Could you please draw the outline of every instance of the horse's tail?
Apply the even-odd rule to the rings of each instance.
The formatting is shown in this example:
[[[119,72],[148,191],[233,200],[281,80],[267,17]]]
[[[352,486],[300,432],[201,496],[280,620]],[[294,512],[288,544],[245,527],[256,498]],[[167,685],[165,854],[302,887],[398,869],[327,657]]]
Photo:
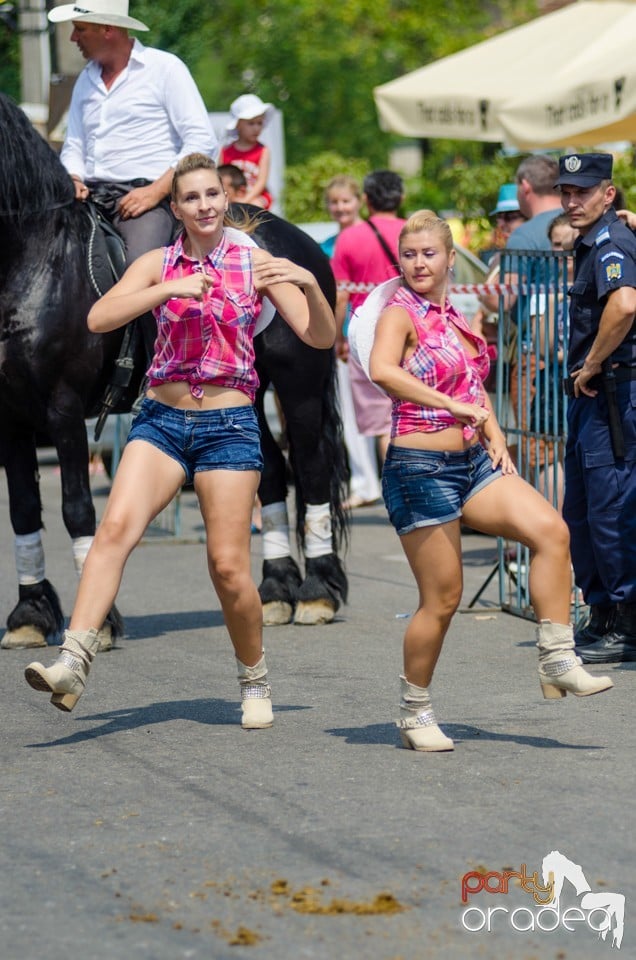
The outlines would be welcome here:
[[[330,479],[330,512],[332,524],[332,537],[333,549],[336,553],[343,547],[348,548],[350,516],[344,506],[348,491],[349,477],[349,467],[346,452],[342,422],[338,399],[337,369],[335,352],[331,351],[329,378],[322,395],[322,422],[323,428],[322,443]],[[296,514],[297,520],[296,531],[298,542],[304,553],[306,504],[298,482],[295,486]],[[290,449],[290,459],[294,451]]]

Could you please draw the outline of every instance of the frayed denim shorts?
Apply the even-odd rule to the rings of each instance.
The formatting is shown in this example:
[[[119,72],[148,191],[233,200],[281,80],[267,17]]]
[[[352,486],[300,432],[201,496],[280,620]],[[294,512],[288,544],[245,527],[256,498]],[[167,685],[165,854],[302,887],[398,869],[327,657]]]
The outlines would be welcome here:
[[[383,468],[382,477],[383,496],[391,522],[400,536],[422,527],[437,525],[460,518],[464,504],[477,492],[502,475],[501,469],[492,470],[492,462],[482,445],[478,443],[462,451],[417,450],[390,445]]]
[[[218,469],[238,471],[262,471],[263,465],[260,443],[260,433],[255,409],[251,405],[205,410],[192,410],[178,409],[151,399],[145,398],[134,420],[127,440],[145,440],[178,462],[184,470],[187,482],[191,482],[195,473]]]

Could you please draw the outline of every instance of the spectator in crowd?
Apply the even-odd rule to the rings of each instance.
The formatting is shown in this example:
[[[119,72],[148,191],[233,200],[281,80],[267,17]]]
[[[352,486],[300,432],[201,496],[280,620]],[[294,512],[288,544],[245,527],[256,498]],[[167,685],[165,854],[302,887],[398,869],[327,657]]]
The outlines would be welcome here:
[[[217,169],[226,194],[230,203],[237,202],[245,202],[245,198],[247,194],[247,179],[241,169],[234,164],[219,164]]]
[[[222,164],[233,164],[242,170],[247,180],[247,191],[243,201],[268,209],[272,206],[273,198],[267,188],[271,158],[269,148],[259,140],[264,128],[271,119],[274,109],[271,103],[264,103],[256,94],[243,94],[233,101],[230,107],[231,118],[226,127],[226,131],[231,142],[221,148],[220,160]]]
[[[360,434],[356,419],[350,380],[350,364],[338,357],[337,364],[339,395],[345,443],[350,467],[350,484],[347,504],[348,508],[357,508],[371,504],[378,500],[381,494],[377,457],[374,438]],[[325,205],[330,216],[338,224],[339,230],[320,244],[327,256],[332,257],[339,232],[348,227],[362,222],[360,211],[362,204],[360,184],[350,175],[342,174],[332,177],[325,189]],[[347,337],[349,309],[343,325],[343,337]]]
[[[499,310],[499,295],[488,292],[479,295],[480,307],[471,321],[471,327],[484,338],[489,346],[489,354],[491,361],[491,369],[486,385],[489,393],[494,393],[495,387]],[[489,214],[495,218],[495,235],[497,247],[504,247],[513,232],[527,220],[519,208],[516,183],[508,183],[500,187],[496,206]],[[489,272],[484,284],[489,285],[498,284],[500,277],[500,255],[497,250],[488,261]]]
[[[554,185],[558,174],[558,164],[556,160],[546,155],[531,155],[522,161],[516,170],[517,195],[519,207],[527,222],[518,226],[507,240],[506,250],[550,250],[547,230],[551,220],[561,212],[560,197]]]
[[[537,478],[537,486],[558,509],[562,510],[564,485],[562,444],[558,441],[547,441],[547,437],[560,437],[564,432],[564,398],[562,387],[564,372],[564,344],[568,323],[568,308],[567,291],[573,280],[573,259],[569,257],[565,276],[559,264],[551,272],[552,281],[558,289],[549,295],[544,292],[535,293],[529,300],[529,317],[538,349],[526,361],[521,380],[521,392],[524,399],[523,406],[522,423],[541,438],[530,443],[530,465],[533,480],[538,459],[540,467]],[[548,228],[548,236],[552,251],[563,253],[572,251],[578,231],[570,225],[567,215],[562,213],[552,220]]]
[[[383,281],[399,274],[397,247],[398,237],[404,221],[397,215],[405,193],[400,175],[388,170],[379,170],[366,175],[363,184],[363,198],[369,212],[369,219],[344,229],[337,237],[332,265],[338,287],[336,310],[337,337],[336,346],[338,356],[350,365],[350,379],[357,425],[362,435],[376,438],[378,461],[383,462],[389,440],[391,404],[387,397],[368,381],[363,369],[349,352],[344,330],[348,309],[354,310],[363,303],[370,290]]]

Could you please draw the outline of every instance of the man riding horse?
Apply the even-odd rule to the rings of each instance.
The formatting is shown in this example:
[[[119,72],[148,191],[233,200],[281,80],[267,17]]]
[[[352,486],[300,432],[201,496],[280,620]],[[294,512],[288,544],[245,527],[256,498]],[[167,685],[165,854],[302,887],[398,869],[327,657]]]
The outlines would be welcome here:
[[[142,254],[172,241],[175,224],[168,202],[174,166],[184,155],[199,152],[215,157],[218,147],[203,100],[186,65],[173,54],[149,47],[130,37],[128,30],[147,31],[149,27],[128,15],[128,0],[88,0],[79,6],[67,4],[53,8],[48,15],[53,23],[73,21],[71,37],[88,63],[75,82],[69,110],[67,132],[60,156],[74,183],[76,199],[85,200],[92,196],[125,240],[127,266]],[[154,321],[149,314],[141,320],[147,356],[151,355],[155,336]]]

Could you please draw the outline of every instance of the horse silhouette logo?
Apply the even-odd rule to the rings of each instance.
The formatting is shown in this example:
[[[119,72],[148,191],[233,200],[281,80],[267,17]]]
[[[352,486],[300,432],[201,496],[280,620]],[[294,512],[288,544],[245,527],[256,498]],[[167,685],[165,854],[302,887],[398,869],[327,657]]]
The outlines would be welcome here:
[[[554,849],[544,857],[542,863],[543,884],[553,883],[554,906],[558,912],[561,893],[566,879],[574,886],[577,896],[581,896],[580,907],[586,910],[604,912],[605,917],[598,927],[599,937],[605,940],[609,931],[612,931],[612,946],[620,949],[624,931],[624,918],[625,896],[619,893],[603,892],[593,893],[581,867]]]

